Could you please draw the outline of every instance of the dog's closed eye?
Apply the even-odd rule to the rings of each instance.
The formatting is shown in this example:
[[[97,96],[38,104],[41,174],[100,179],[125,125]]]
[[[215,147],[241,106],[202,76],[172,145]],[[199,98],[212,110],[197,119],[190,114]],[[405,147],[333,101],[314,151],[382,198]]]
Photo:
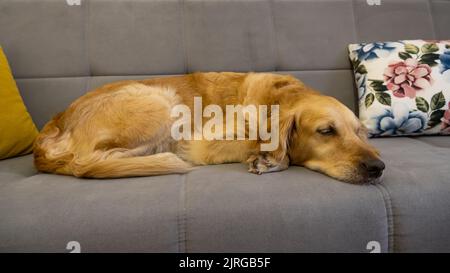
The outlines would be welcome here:
[[[331,126],[327,126],[327,127],[317,129],[317,133],[322,134],[320,135],[328,136],[335,135],[336,133],[336,132],[335,128]]]

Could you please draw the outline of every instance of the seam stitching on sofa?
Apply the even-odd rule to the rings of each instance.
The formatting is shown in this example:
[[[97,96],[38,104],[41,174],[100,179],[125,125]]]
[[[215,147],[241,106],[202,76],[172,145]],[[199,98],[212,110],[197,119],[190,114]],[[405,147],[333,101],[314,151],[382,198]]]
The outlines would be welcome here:
[[[439,38],[436,31],[434,15],[433,11],[433,7],[431,1],[432,0],[428,0],[427,2],[428,6],[429,16],[430,16],[432,32],[433,36],[433,39],[439,39]]]
[[[394,218],[392,206],[392,199],[389,193],[389,192],[385,186],[381,184],[376,184],[375,186],[381,194],[385,206],[387,221],[388,243],[388,252],[390,253],[394,252],[394,233],[395,229],[394,224]]]
[[[178,245],[178,253],[186,253],[187,251],[187,242],[186,238],[187,230],[186,232],[187,223],[186,225],[187,220],[186,205],[186,175],[184,174],[182,175],[181,176],[181,182],[179,200],[179,205],[177,219],[177,229],[178,237],[177,235]]]
[[[274,40],[274,45],[275,45],[274,49],[275,59],[275,63],[274,72],[279,71],[280,65],[280,56],[278,42],[278,38],[276,28],[274,10],[274,4],[273,0],[269,0],[270,14],[270,16],[272,24],[272,36]]]
[[[14,79],[17,80],[33,80],[50,79],[54,79],[77,78],[82,78],[89,77],[93,78],[98,77],[125,77],[130,76],[128,77],[150,76],[168,76],[185,75],[183,74],[175,74],[169,73],[171,74],[147,74],[149,75],[141,74],[133,74],[111,75],[106,75],[84,76],[54,76],[32,77],[18,77]],[[288,73],[297,72],[325,72],[342,71],[346,71],[351,72],[353,71],[349,68],[338,68],[334,69],[320,69],[298,70],[275,70],[269,71],[271,70],[264,71],[268,73],[273,72],[284,72]],[[238,72],[240,71],[235,71]]]
[[[252,44],[251,37],[251,27],[247,27],[250,25],[251,25],[248,19],[247,20],[243,19],[245,20],[244,29],[245,27],[244,31],[246,39],[247,58],[248,68],[250,71],[254,71],[254,58],[252,52],[253,52],[251,44]],[[245,2],[243,2],[241,3],[245,6],[242,8],[246,10],[244,11],[248,11],[248,7]],[[247,18],[249,17],[244,17]]]
[[[355,0],[351,0],[350,3],[351,1],[352,11],[351,9],[352,14],[353,24],[353,29],[354,37],[357,43],[359,43],[359,38],[356,20]]]
[[[352,12],[353,23],[354,29],[353,27],[354,33],[354,37],[356,41],[354,42],[358,43],[360,42],[359,39],[358,29],[356,21],[356,16],[355,1],[357,0],[351,0]],[[352,96],[357,98],[358,96],[358,91],[355,82],[355,75],[352,70],[351,76],[352,74],[352,79],[353,93],[355,94]],[[358,100],[353,99],[353,104],[355,111],[354,110],[355,113],[358,117],[359,119],[359,105]],[[350,59],[348,56],[348,60],[350,63]]]
[[[407,138],[411,140],[419,143],[424,144],[431,147],[432,148],[437,150],[441,150],[443,148],[449,149],[448,147],[435,145],[436,144],[426,142],[426,141],[420,139],[424,139],[422,138],[418,138],[414,136],[408,136]],[[421,137],[434,137],[432,138],[443,136],[445,137],[445,135],[425,135]]]
[[[86,0],[85,2],[84,15],[84,23],[85,21],[83,34],[85,50],[85,57],[87,72],[88,76],[86,77],[85,78],[85,92],[89,91],[91,82],[90,83],[91,76],[92,78],[91,66],[89,50],[89,31],[90,23],[89,25],[90,9],[90,0]]]
[[[187,44],[187,36],[186,34],[187,30],[186,19],[185,4],[186,6],[185,0],[180,0],[180,7],[181,25],[180,30],[181,34],[182,46],[184,61],[184,73],[189,73],[189,62]]]
[[[388,240],[388,244],[387,249],[389,253],[392,253],[394,249],[394,222],[392,210],[392,203],[390,195],[386,188],[380,184],[376,184],[375,186],[381,195],[385,207],[387,222],[386,221]],[[352,14],[354,29],[354,35],[357,42],[360,42],[358,33],[356,17],[355,2],[357,0],[351,0],[352,10]]]
[[[92,76],[92,70],[90,58],[89,49],[89,38],[90,18],[90,0],[86,0],[85,15],[84,37],[85,51],[85,56],[87,64],[88,76]]]

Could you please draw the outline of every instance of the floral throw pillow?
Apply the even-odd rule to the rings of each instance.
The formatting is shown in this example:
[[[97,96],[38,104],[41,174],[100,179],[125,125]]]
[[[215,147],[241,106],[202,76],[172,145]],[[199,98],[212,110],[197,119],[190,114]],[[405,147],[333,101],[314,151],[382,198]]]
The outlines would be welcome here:
[[[436,134],[450,134],[450,41],[408,40],[401,41],[353,44],[349,45],[349,52],[353,67],[359,98],[359,117],[369,130],[370,137],[386,136]]]

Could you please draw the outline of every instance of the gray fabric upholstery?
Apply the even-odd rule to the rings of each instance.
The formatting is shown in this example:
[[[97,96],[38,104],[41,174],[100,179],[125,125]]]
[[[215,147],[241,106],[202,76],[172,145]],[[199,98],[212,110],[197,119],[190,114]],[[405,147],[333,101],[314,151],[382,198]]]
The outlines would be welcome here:
[[[16,81],[24,101],[38,128],[42,128],[48,120],[52,118],[57,113],[64,110],[73,100],[82,95],[88,90],[94,89],[107,83],[124,80],[141,79],[154,77],[167,76],[167,75],[131,75],[127,76],[105,76],[83,77],[57,78],[47,78],[17,79]],[[307,84],[313,86],[324,94],[336,97],[352,110],[356,109],[355,101],[353,100],[354,94],[352,72],[349,70],[318,70],[316,71],[279,71],[276,73],[290,74],[296,76]]]
[[[113,251],[118,252],[137,251],[178,252],[178,230],[177,218],[180,207],[179,200],[181,181],[180,176],[172,175],[147,178],[132,178],[124,180],[100,181],[81,180],[73,177],[39,174],[8,183],[2,180],[0,197],[2,221],[0,228],[0,251],[38,251],[65,252],[66,244],[70,241],[75,240],[81,243],[82,251]],[[31,160],[31,156],[26,156],[27,160]]]
[[[10,62],[16,78],[56,77],[85,76],[89,74],[87,57],[85,47],[85,9],[81,6],[68,6],[65,1],[49,0],[36,1],[30,0],[26,1],[4,0],[0,2],[0,42]]]
[[[376,6],[367,5],[366,0],[356,0],[354,3],[356,29],[358,42],[385,41],[394,41],[402,39],[433,39],[438,38],[435,30],[435,26],[443,27],[443,21],[435,22],[443,19],[439,16],[435,16],[436,5],[443,1],[405,0],[395,0],[383,1],[382,5]],[[447,7],[449,3],[445,3]]]
[[[373,142],[382,152],[387,168],[381,187],[385,190],[386,197],[390,200],[392,208],[392,215],[391,232],[394,236],[391,246],[395,251],[418,252],[449,251],[450,237],[448,229],[450,225],[450,213],[448,209],[450,205],[450,169],[448,165],[450,158],[450,137],[435,137],[445,143],[446,148],[428,144],[413,138],[400,138],[378,139]]]
[[[296,166],[283,173],[276,173],[260,176],[249,174],[243,164],[229,164],[203,167],[186,175],[174,175],[140,178],[105,180],[83,180],[72,177],[41,174],[16,179],[13,183],[1,179],[0,196],[2,223],[0,227],[0,251],[41,251],[64,252],[67,241],[75,240],[81,243],[83,251],[122,251],[201,252],[207,251],[220,252],[273,252],[320,251],[365,252],[367,242],[374,240],[381,242],[383,252],[387,250],[388,242],[387,216],[382,196],[375,186],[358,186],[337,182],[320,174]],[[7,163],[12,173],[22,174],[21,166],[9,164],[8,160],[0,162],[0,168]],[[31,155],[19,158],[30,167]]]
[[[89,78],[85,77],[64,77],[62,78],[37,78],[17,79],[16,82],[25,104],[35,123],[38,128],[42,128],[55,114],[62,111],[74,100],[84,94],[87,90]]]
[[[0,160],[0,192],[4,186],[10,183],[14,183],[19,180],[33,175],[38,174],[34,167],[32,161],[31,156],[20,156],[22,157],[17,157],[6,160]]]
[[[368,241],[380,241],[383,251],[409,252],[448,251],[450,216],[449,182],[450,170],[440,163],[450,161],[449,149],[425,143],[414,138],[372,139],[373,144],[380,149],[387,168],[382,184],[358,186],[339,182],[301,167],[292,167],[284,172],[258,176],[247,173],[245,165],[233,164],[202,167],[186,175],[177,175],[111,180],[85,180],[69,177],[34,173],[29,155],[0,162],[0,172],[14,178],[0,180],[0,214],[3,220],[0,226],[1,251],[45,251],[64,252],[67,241],[78,240],[86,251],[230,252],[271,252],[365,252]],[[450,138],[436,137],[446,143],[450,144]]]
[[[434,146],[446,148],[450,148],[450,142],[448,138],[449,137],[441,136],[420,136],[422,137],[413,138],[418,141],[422,141],[431,145]]]
[[[90,75],[122,75],[184,73],[185,71],[182,35],[183,22],[181,20],[181,13],[179,1],[119,1],[110,0],[106,1],[90,1],[85,3],[85,9],[88,9],[87,16],[87,51],[89,55]]]
[[[387,166],[382,184],[361,186],[345,184],[303,168],[294,167],[284,172],[259,176],[248,174],[244,165],[238,164],[201,167],[189,174],[113,180],[83,180],[70,177],[36,173],[30,155],[0,161],[0,251],[43,251],[66,252],[66,243],[73,240],[81,242],[82,251],[123,251],[196,252],[202,251],[273,252],[368,252],[365,245],[370,241],[379,241],[383,252],[450,252],[450,175],[448,165],[450,161],[450,138],[446,137],[372,139],[381,152]],[[125,79],[135,79],[200,71],[269,71],[292,74],[323,93],[336,97],[353,110],[356,106],[352,74],[346,51],[347,44],[357,42],[423,38],[428,39],[450,39],[450,0],[383,0],[381,6],[368,6],[366,0],[254,0],[250,1],[200,0],[82,0],[82,6],[69,6],[62,0],[1,0],[0,5],[0,44],[6,53],[26,105],[39,128],[76,98],[105,83]]]
[[[359,42],[422,38],[433,39],[448,39],[450,35],[448,24],[449,1],[423,0],[385,0],[381,6],[368,6],[366,0],[324,0],[320,1],[302,0],[293,1],[279,0],[230,1],[224,0],[203,1],[195,0],[142,1],[84,0],[82,6],[68,6],[65,1],[49,0],[36,2],[24,1],[5,0],[0,3],[0,42],[10,60],[14,75],[18,80],[24,100],[39,128],[55,113],[64,109],[71,100],[85,93],[96,76],[119,76],[114,81],[125,76],[175,74],[197,71],[280,71],[296,75],[312,86],[339,99],[352,109],[356,111],[353,85],[346,47],[349,43]],[[62,80],[53,78],[81,78],[68,80],[68,90],[60,90],[57,86]],[[53,96],[54,102],[49,104],[48,95],[56,92],[61,96]]]
[[[300,167],[293,167],[283,173],[274,173],[264,176],[257,176],[247,173],[246,166],[239,164],[206,167],[187,175],[185,183],[185,195],[187,227],[185,250],[189,252],[221,251],[228,252],[295,252],[299,251],[320,252],[365,252],[367,242],[374,240],[381,242],[383,252],[387,251],[388,241],[387,217],[382,196],[375,186],[358,186],[337,182],[322,175]]]

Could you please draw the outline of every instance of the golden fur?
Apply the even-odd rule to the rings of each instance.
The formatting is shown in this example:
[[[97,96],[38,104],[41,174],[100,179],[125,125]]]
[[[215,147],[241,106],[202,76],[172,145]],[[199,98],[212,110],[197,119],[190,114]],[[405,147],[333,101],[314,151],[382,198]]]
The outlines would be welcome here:
[[[34,145],[35,164],[38,170],[45,172],[94,178],[111,178],[188,172],[193,166],[234,162],[248,162],[250,172],[259,173],[286,169],[290,165],[301,165],[324,173],[341,180],[356,183],[368,181],[368,174],[360,168],[363,160],[378,160],[378,152],[367,143],[365,129],[350,110],[333,98],[321,95],[292,76],[263,73],[224,73],[197,73],[181,76],[134,81],[125,81],[109,84],[90,92],[76,100],[63,112],[55,116],[41,131]],[[170,109],[177,104],[186,104],[192,109],[194,96],[202,96],[204,106],[215,103],[224,109],[226,105],[280,105],[280,144],[277,150],[270,152],[260,152],[259,146],[262,142],[257,140],[209,141],[174,141],[170,134],[170,129],[174,120],[170,116]]]

